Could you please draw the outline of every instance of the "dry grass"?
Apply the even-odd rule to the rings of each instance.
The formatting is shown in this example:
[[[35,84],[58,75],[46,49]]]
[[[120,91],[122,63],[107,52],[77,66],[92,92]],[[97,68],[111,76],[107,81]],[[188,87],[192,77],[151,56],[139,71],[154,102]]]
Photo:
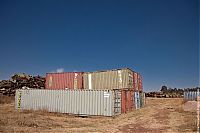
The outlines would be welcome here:
[[[7,96],[0,94],[0,104],[2,104],[14,102],[15,98],[14,100],[14,96]]]
[[[16,111],[14,108],[14,103],[8,103],[0,105],[0,132],[125,132],[153,132],[151,133],[160,132],[194,132],[196,128],[195,124],[196,114],[193,112],[186,112],[182,110],[183,99],[161,99],[151,98],[147,100],[147,104],[144,108],[139,110],[135,110],[129,113],[120,115],[114,118],[110,117],[88,117],[84,118],[71,115],[56,113],[50,113],[46,111]]]

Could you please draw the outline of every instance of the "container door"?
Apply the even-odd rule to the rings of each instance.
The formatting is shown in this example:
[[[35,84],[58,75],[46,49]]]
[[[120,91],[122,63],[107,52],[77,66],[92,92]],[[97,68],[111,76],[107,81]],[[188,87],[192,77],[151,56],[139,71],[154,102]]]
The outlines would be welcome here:
[[[134,72],[133,76],[134,80],[133,78],[134,86],[134,90],[137,91],[138,91],[138,74]]]
[[[126,94],[125,90],[121,90],[121,111],[122,113],[126,113]]]
[[[129,110],[129,93],[126,89],[125,93],[126,97],[126,112],[130,111]]]
[[[140,101],[139,92],[135,92],[135,105],[136,109],[139,109],[140,107]]]
[[[121,114],[121,91],[117,90],[115,90],[114,93],[115,98],[114,99],[114,111],[115,115]]]
[[[144,107],[146,103],[146,99],[144,91],[143,93],[143,105]]]
[[[127,92],[127,111],[130,111],[132,108],[132,102],[131,91],[129,90],[125,92]]]
[[[132,97],[132,109],[136,109],[135,104],[135,92],[133,91],[130,93],[132,94],[131,99]]]
[[[141,108],[143,104],[142,97],[142,93],[140,91],[139,93],[140,105]]]

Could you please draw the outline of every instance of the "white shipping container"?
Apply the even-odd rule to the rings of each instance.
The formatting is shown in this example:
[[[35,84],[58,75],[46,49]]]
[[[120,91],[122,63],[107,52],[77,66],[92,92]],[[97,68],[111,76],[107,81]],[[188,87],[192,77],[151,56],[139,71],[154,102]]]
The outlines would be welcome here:
[[[140,104],[141,106],[140,101],[141,103],[140,98],[140,96],[138,91],[134,92],[135,94],[134,93],[135,99],[135,107],[136,109],[140,109],[141,108]]]
[[[46,110],[50,112],[56,112],[73,114],[80,115],[96,115],[109,116],[113,116],[121,114],[121,91],[117,90],[46,90],[36,89],[32,89],[30,90],[16,90],[15,101],[15,107],[16,109],[25,110]]]
[[[187,101],[192,101],[197,100],[197,98],[199,95],[197,91],[185,91],[184,94],[184,100]]]

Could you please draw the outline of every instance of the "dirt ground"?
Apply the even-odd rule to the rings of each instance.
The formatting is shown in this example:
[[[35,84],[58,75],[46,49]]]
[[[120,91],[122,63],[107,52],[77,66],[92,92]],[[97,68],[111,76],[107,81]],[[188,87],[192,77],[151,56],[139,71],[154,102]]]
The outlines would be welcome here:
[[[1,102],[0,107],[0,132],[116,132],[125,133],[152,132],[150,133],[165,132],[173,133],[176,132],[196,132],[196,112],[186,112],[182,110],[183,103],[183,99],[179,98],[167,98],[163,99],[159,98],[147,98],[145,107],[139,110],[134,110],[128,113],[118,116],[114,118],[110,117],[89,117],[83,118],[65,114],[55,113],[49,113],[45,111],[18,111],[14,109],[14,100],[10,100],[10,99],[6,102]],[[10,101],[12,103],[7,103]]]

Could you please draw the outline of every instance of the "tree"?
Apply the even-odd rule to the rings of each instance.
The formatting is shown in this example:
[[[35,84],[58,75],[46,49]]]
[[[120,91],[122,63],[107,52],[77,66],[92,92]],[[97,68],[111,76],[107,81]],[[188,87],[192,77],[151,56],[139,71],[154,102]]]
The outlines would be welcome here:
[[[167,86],[162,86],[160,91],[164,93],[168,92],[167,91]]]
[[[173,93],[173,90],[170,86],[168,89],[168,93]]]

